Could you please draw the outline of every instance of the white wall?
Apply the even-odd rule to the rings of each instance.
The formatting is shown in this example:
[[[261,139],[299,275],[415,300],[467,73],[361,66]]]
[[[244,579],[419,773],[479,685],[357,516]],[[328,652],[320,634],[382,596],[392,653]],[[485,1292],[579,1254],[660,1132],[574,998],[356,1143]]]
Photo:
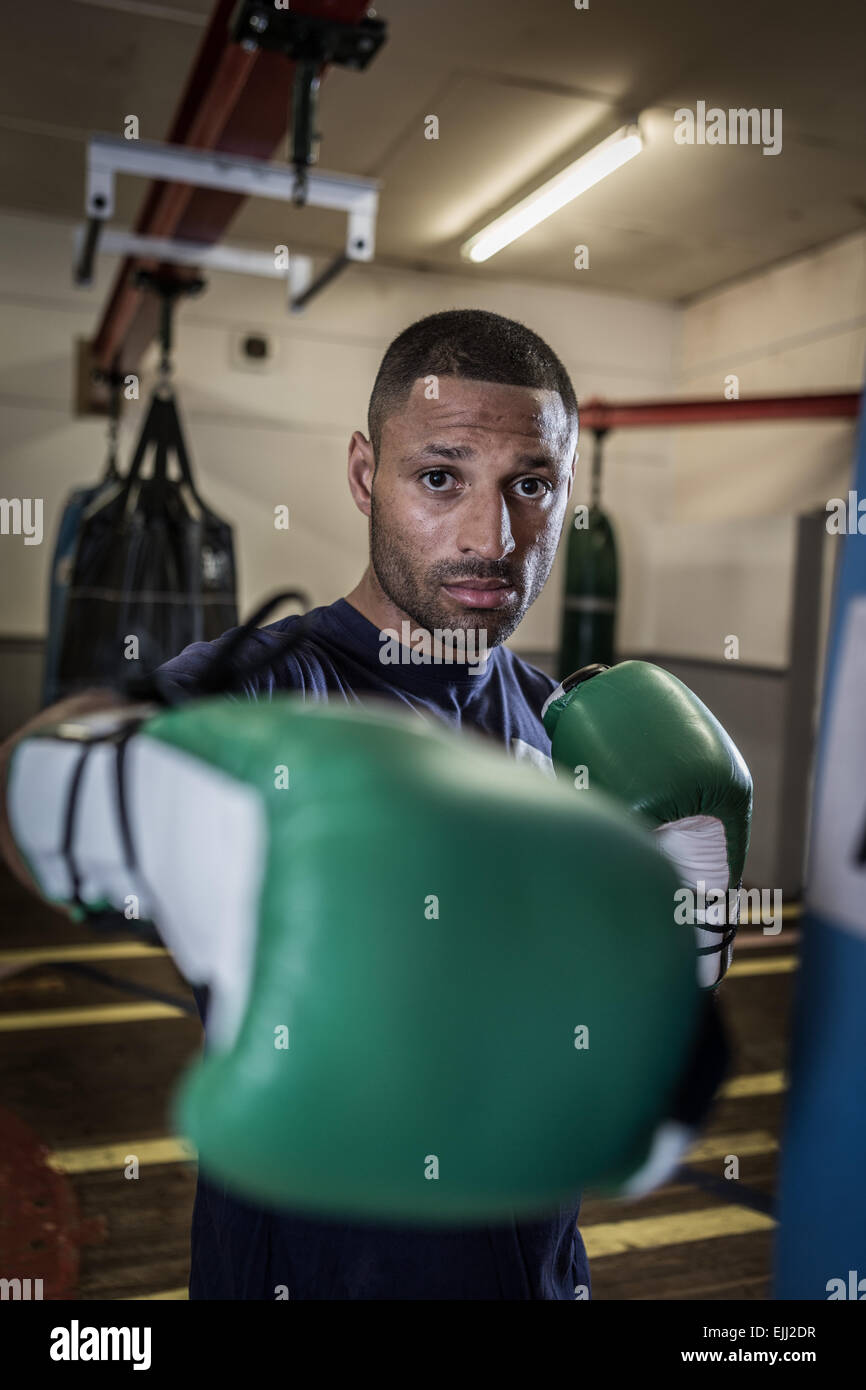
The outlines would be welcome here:
[[[346,450],[352,430],[366,427],[366,404],[379,361],[389,341],[412,320],[448,307],[482,307],[522,320],[550,342],[572,375],[579,396],[643,397],[670,394],[678,313],[673,307],[584,291],[397,271],[376,266],[350,269],[299,317],[287,314],[281,284],[247,277],[212,275],[207,293],[179,310],[177,381],[194,464],[206,500],[236,526],[242,613],[275,587],[303,585],[315,604],[330,602],[354,585],[366,560],[366,523],[354,507],[345,482]],[[68,489],[99,476],[104,452],[104,422],[71,417],[74,339],[92,335],[117,261],[101,256],[98,284],[87,292],[71,285],[71,226],[54,220],[0,215],[0,305],[0,437],[2,441],[2,495],[45,498],[45,541],[27,548],[19,537],[0,537],[0,635],[43,633],[47,570],[59,511]],[[640,442],[615,438],[610,454],[622,454],[608,494],[624,532],[666,512],[670,496],[667,438],[657,435]],[[560,568],[512,641],[517,649],[554,649],[558,639]],[[267,331],[279,340],[276,369],[262,376],[232,365],[232,339],[246,329]],[[625,592],[624,640],[632,644],[640,637],[642,578],[638,572]],[[291,508],[290,532],[274,531],[273,507],[282,502]],[[123,462],[128,458],[140,408],[125,421]],[[576,487],[574,502],[586,495],[582,483]]]
[[[788,625],[794,516],[825,507],[829,497],[846,496],[852,467],[855,425],[852,420],[683,427],[673,434],[670,506],[667,528],[655,535],[649,569],[653,575],[651,648],[681,652],[685,633],[693,655],[720,660],[723,634],[739,634],[741,661],[784,668],[788,659]],[[695,302],[683,311],[676,375],[677,395],[723,399],[725,377],[736,374],[741,397],[862,390],[866,352],[866,236],[860,233]],[[827,567],[835,556],[834,538],[828,537]]]

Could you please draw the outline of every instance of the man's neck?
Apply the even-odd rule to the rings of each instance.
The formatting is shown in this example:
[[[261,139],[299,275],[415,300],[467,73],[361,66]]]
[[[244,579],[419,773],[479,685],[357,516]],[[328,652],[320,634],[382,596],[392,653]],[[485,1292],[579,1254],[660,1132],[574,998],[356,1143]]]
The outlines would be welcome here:
[[[345,600],[381,631],[386,628],[401,631],[401,623],[408,622],[414,626],[408,615],[389,599],[380,586],[369,565],[355,588],[345,595]]]

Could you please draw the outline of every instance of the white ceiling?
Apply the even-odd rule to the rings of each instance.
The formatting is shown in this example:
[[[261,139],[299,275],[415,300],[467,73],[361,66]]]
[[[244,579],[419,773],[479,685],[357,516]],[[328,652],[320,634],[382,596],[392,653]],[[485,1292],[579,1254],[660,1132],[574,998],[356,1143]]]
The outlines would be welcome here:
[[[332,70],[321,87],[322,167],[382,179],[377,259],[413,268],[564,283],[679,302],[866,225],[866,7],[863,0],[726,0],[590,0],[586,11],[565,0],[379,0],[379,15],[389,22],[389,41],[365,74]],[[37,11],[26,5],[6,5],[0,75],[0,207],[74,218],[82,215],[84,143],[95,130],[120,133],[125,115],[137,114],[143,138],[163,139],[211,7],[211,0],[158,4],[124,0],[42,0]],[[483,266],[467,266],[459,256],[460,243],[501,210],[618,126],[634,111],[640,112],[647,147],[638,158]],[[679,146],[673,141],[673,112],[703,99],[709,106],[783,109],[783,151],[775,158],[752,146]],[[344,223],[339,215],[256,200],[245,205],[231,229],[230,239],[329,254],[341,248]],[[131,222],[144,193],[140,181],[121,182],[117,222]],[[573,269],[573,247],[589,246],[590,269]],[[440,140],[424,140],[424,117],[439,116]]]

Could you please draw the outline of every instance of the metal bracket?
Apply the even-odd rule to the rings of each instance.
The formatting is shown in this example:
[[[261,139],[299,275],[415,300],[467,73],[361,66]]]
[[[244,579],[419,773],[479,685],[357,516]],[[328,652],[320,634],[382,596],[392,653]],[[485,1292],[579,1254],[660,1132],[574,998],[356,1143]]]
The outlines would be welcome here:
[[[317,61],[362,70],[368,66],[387,38],[387,23],[370,12],[355,23],[348,23],[323,16],[277,7],[259,0],[244,0],[237,14],[232,39],[247,48],[261,48],[282,53],[295,61]]]
[[[79,231],[74,281],[80,285],[92,284],[93,266],[106,222],[113,216],[115,205],[115,180],[118,173],[288,202],[294,199],[296,173],[290,166],[154,142],[134,141],[99,135],[89,140],[86,179],[86,227]],[[301,295],[305,303],[349,261],[371,261],[374,253],[380,181],[321,171],[308,174],[307,203],[312,206],[346,212],[348,219],[345,249],[311,286],[311,258],[289,256],[289,276],[292,308],[300,308]],[[199,247],[194,243],[128,235],[143,250],[132,252],[184,264],[208,265],[212,268],[286,277],[287,271],[278,269],[269,255],[216,246]],[[113,249],[120,249],[119,240],[127,234],[113,234]],[[159,248],[170,249],[171,255],[159,255]],[[273,269],[263,268],[270,259]],[[298,262],[292,276],[292,261]]]
[[[104,253],[231,273],[246,274],[287,281],[289,306],[295,310],[295,301],[306,294],[313,281],[313,257],[290,252],[287,269],[277,265],[274,254],[223,244],[210,244],[141,235],[130,232],[109,229],[100,233],[99,248]],[[74,240],[76,263],[80,261],[84,251],[87,233],[86,228],[81,226],[76,229]]]
[[[339,65],[361,71],[368,66],[387,38],[387,25],[370,13],[355,23],[347,23],[324,16],[293,11],[287,5],[280,7],[257,0],[242,0],[231,37],[249,52],[260,48],[279,53],[294,62],[292,110],[292,160],[295,171],[295,201],[300,204],[308,202],[309,168],[317,162],[319,135],[316,129],[318,98],[321,75],[325,65]]]

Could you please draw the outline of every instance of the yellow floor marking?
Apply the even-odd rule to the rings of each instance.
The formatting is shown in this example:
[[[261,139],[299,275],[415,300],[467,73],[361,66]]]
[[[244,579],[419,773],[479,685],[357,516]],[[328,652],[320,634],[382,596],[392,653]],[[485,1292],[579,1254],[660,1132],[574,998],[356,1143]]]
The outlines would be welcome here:
[[[647,1250],[668,1246],[770,1230],[776,1225],[773,1219],[761,1213],[733,1204],[696,1211],[582,1226],[578,1223],[590,1259],[637,1250]]]
[[[719,1093],[721,1098],[744,1098],[782,1093],[787,1087],[787,1078],[782,1071],[749,1074],[733,1078],[722,1087]]]
[[[726,979],[736,976],[755,976],[779,973],[790,973],[798,968],[798,958],[794,956],[783,956],[781,957],[764,957],[759,959],[741,960],[735,960],[727,971]]]
[[[129,1155],[135,1155],[141,1164],[165,1164],[179,1162],[195,1161],[198,1156],[194,1146],[181,1138],[165,1137],[157,1139],[136,1140],[99,1146],[58,1149],[51,1152],[46,1160],[48,1167],[56,1172],[67,1174],[104,1171],[125,1168]]]
[[[135,1155],[140,1163],[153,1165],[197,1161],[197,1151],[190,1142],[181,1138],[171,1136],[154,1139],[132,1139],[126,1142],[94,1146],[73,1147],[53,1150],[46,1159],[47,1166],[57,1173],[74,1174],[121,1169],[126,1166],[129,1155]],[[750,1131],[719,1136],[709,1136],[695,1144],[687,1154],[685,1162],[703,1162],[733,1154],[740,1158],[773,1152],[779,1147],[774,1135],[764,1131]]]
[[[144,1295],[136,1295],[120,1301],[179,1301],[188,1300],[189,1296],[187,1287],[182,1287]]]
[[[0,1013],[0,1032],[12,1032],[48,1028],[63,1028],[97,1024],[108,1024],[138,1022],[172,1018],[188,1018],[192,1016],[177,1006],[155,1001],[123,1005],[117,1004],[83,1007],[62,1008],[42,1011],[28,1011]]]
[[[63,961],[116,960],[161,957],[167,956],[165,949],[137,941],[77,944],[66,946],[59,945],[36,948],[16,948],[0,952],[0,968],[11,966],[23,968],[32,964],[50,964]]]
[[[736,938],[735,951],[737,955],[744,950],[784,949],[788,950],[799,945],[803,933],[799,927],[789,927],[783,932],[775,935],[753,932],[739,932]]]
[[[774,1152],[778,1149],[778,1140],[766,1131],[752,1131],[718,1136],[708,1136],[697,1142],[688,1152],[685,1159],[686,1163],[697,1163],[724,1157],[731,1154],[741,1157],[752,1156]]]
[[[794,903],[792,904],[783,904],[781,911],[782,919],[795,918],[803,916],[803,908],[801,903]],[[753,922],[756,925],[760,925],[759,917],[752,919],[748,912],[741,918],[741,925],[747,925]]]

